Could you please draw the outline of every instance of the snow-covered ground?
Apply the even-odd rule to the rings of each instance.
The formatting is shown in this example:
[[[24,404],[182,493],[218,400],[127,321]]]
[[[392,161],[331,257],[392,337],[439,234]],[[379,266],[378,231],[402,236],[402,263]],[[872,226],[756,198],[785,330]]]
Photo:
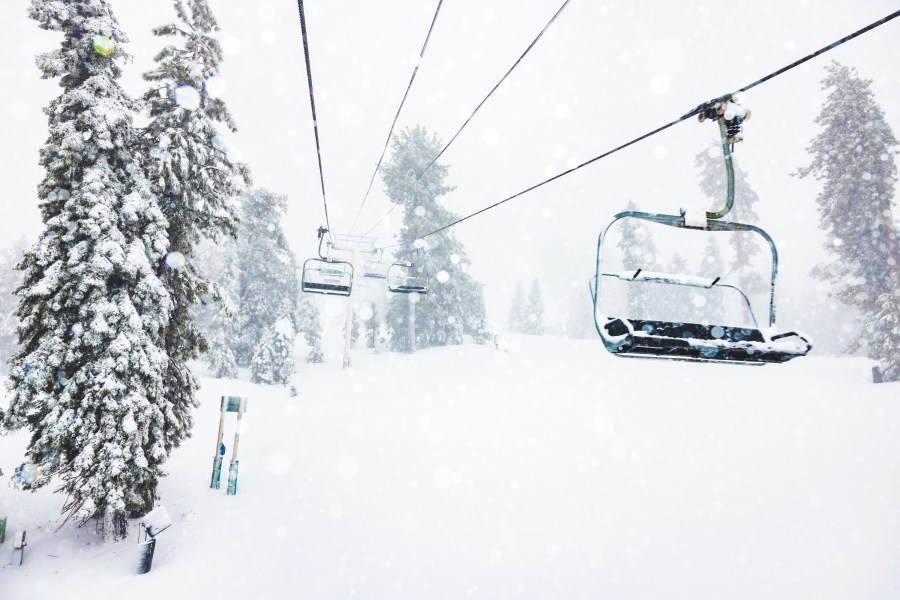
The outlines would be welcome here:
[[[427,350],[411,356],[356,350],[353,370],[341,371],[339,361],[299,367],[295,399],[284,388],[256,386],[244,381],[204,379],[194,437],[176,452],[160,492],[175,525],[160,535],[152,573],[136,576],[136,526],[127,541],[104,546],[92,531],[66,525],[56,534],[62,498],[47,490],[31,495],[0,485],[0,516],[9,515],[9,530],[28,529],[25,565],[10,567],[11,541],[0,546],[0,598],[310,598],[730,598],[900,599],[900,388],[895,384],[873,385],[867,360],[811,357],[780,365],[745,367],[620,359],[607,355],[598,341],[512,337],[509,352],[473,345]],[[240,489],[234,498],[208,485],[222,394],[250,397],[240,445]],[[9,476],[27,441],[24,433],[0,440],[0,464]],[[230,457],[235,415],[229,414],[225,437]]]

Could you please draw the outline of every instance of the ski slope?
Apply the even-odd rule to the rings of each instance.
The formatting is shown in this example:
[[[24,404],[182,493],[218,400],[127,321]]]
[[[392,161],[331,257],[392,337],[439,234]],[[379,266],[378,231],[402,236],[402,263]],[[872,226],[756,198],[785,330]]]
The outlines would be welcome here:
[[[12,543],[0,544],[0,598],[309,598],[579,598],[880,599],[900,597],[900,387],[871,384],[868,360],[811,356],[782,365],[751,367],[621,359],[606,354],[599,342],[523,336],[510,338],[508,352],[472,345],[426,350],[412,356],[356,350],[353,369],[342,371],[338,359],[322,365],[301,365],[295,379],[299,395],[292,399],[285,388],[204,378],[193,438],[177,451],[160,492],[175,525],[160,535],[151,573],[136,576],[136,525],[121,544],[103,544],[90,528],[58,527],[61,498],[46,489],[32,495],[0,485],[0,515],[9,515],[9,530],[28,529],[25,565],[8,567]],[[250,401],[241,438],[239,495],[208,488],[221,395],[248,395]],[[26,433],[0,439],[0,463],[8,476],[21,459]],[[224,436],[230,457],[235,415],[230,413]]]

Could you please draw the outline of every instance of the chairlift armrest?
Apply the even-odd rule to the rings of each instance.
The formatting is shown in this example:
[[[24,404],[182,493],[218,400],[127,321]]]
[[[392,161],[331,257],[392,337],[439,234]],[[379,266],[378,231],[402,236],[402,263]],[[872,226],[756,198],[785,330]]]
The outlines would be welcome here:
[[[807,352],[812,349],[812,345],[809,340],[799,333],[794,331],[789,331],[771,336],[770,340],[774,342],[774,341],[791,337],[799,338],[802,342],[806,344],[807,348]]]

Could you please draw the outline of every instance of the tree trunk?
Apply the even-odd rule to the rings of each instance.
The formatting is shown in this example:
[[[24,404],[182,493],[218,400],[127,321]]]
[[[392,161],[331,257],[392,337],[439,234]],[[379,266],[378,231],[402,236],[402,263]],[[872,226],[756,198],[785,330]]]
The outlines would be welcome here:
[[[413,354],[416,350],[416,338],[415,315],[416,303],[412,302],[408,302],[407,342],[408,352]]]
[[[104,512],[103,536],[106,542],[115,542],[124,539],[127,535],[127,522],[124,513],[115,511],[111,508],[107,507]]]

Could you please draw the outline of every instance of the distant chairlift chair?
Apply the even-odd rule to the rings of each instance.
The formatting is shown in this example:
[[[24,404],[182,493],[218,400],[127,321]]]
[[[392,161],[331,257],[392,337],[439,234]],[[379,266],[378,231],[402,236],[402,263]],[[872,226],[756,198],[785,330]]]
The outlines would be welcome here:
[[[739,139],[740,123],[743,119],[742,110],[730,102],[709,103],[700,120],[710,118],[719,122],[728,180],[726,207],[719,212],[706,212],[705,218],[693,219],[683,213],[679,216],[629,211],[618,213],[599,236],[595,276],[591,290],[594,304],[594,315],[596,328],[607,350],[618,356],[748,364],[780,363],[806,355],[812,346],[804,336],[796,332],[776,333],[774,296],[778,262],[777,251],[772,238],[764,231],[756,226],[719,220],[732,209],[734,198],[734,174],[729,146]],[[759,328],[753,316],[753,327],[735,327],[714,324],[675,322],[608,316],[601,309],[601,277],[621,279],[625,281],[711,289],[719,283],[719,277],[705,279],[696,277],[658,273],[644,273],[640,268],[635,272],[605,272],[602,263],[604,242],[611,226],[622,219],[637,219],[674,227],[706,232],[726,231],[733,232],[753,232],[765,238],[772,254],[768,329]],[[746,294],[734,286],[722,284],[740,292],[751,316],[753,312]],[[739,116],[726,117],[725,108],[736,109]]]
[[[329,256],[322,255],[322,242],[327,229],[320,227],[318,231],[319,241],[319,258],[310,258],[304,262],[301,281],[301,288],[303,292],[331,295],[346,296],[351,295],[354,269],[350,262],[335,259]]]
[[[426,277],[422,274],[423,267],[419,265],[417,260],[417,263],[408,262],[396,263],[390,266],[387,273],[387,279],[389,292],[411,294],[409,293],[427,294],[428,290]]]
[[[379,256],[377,260],[373,258],[373,259],[365,261],[363,268],[363,276],[369,278],[382,279],[386,279],[388,275],[388,265],[383,261],[382,252],[384,251],[379,251]]]

